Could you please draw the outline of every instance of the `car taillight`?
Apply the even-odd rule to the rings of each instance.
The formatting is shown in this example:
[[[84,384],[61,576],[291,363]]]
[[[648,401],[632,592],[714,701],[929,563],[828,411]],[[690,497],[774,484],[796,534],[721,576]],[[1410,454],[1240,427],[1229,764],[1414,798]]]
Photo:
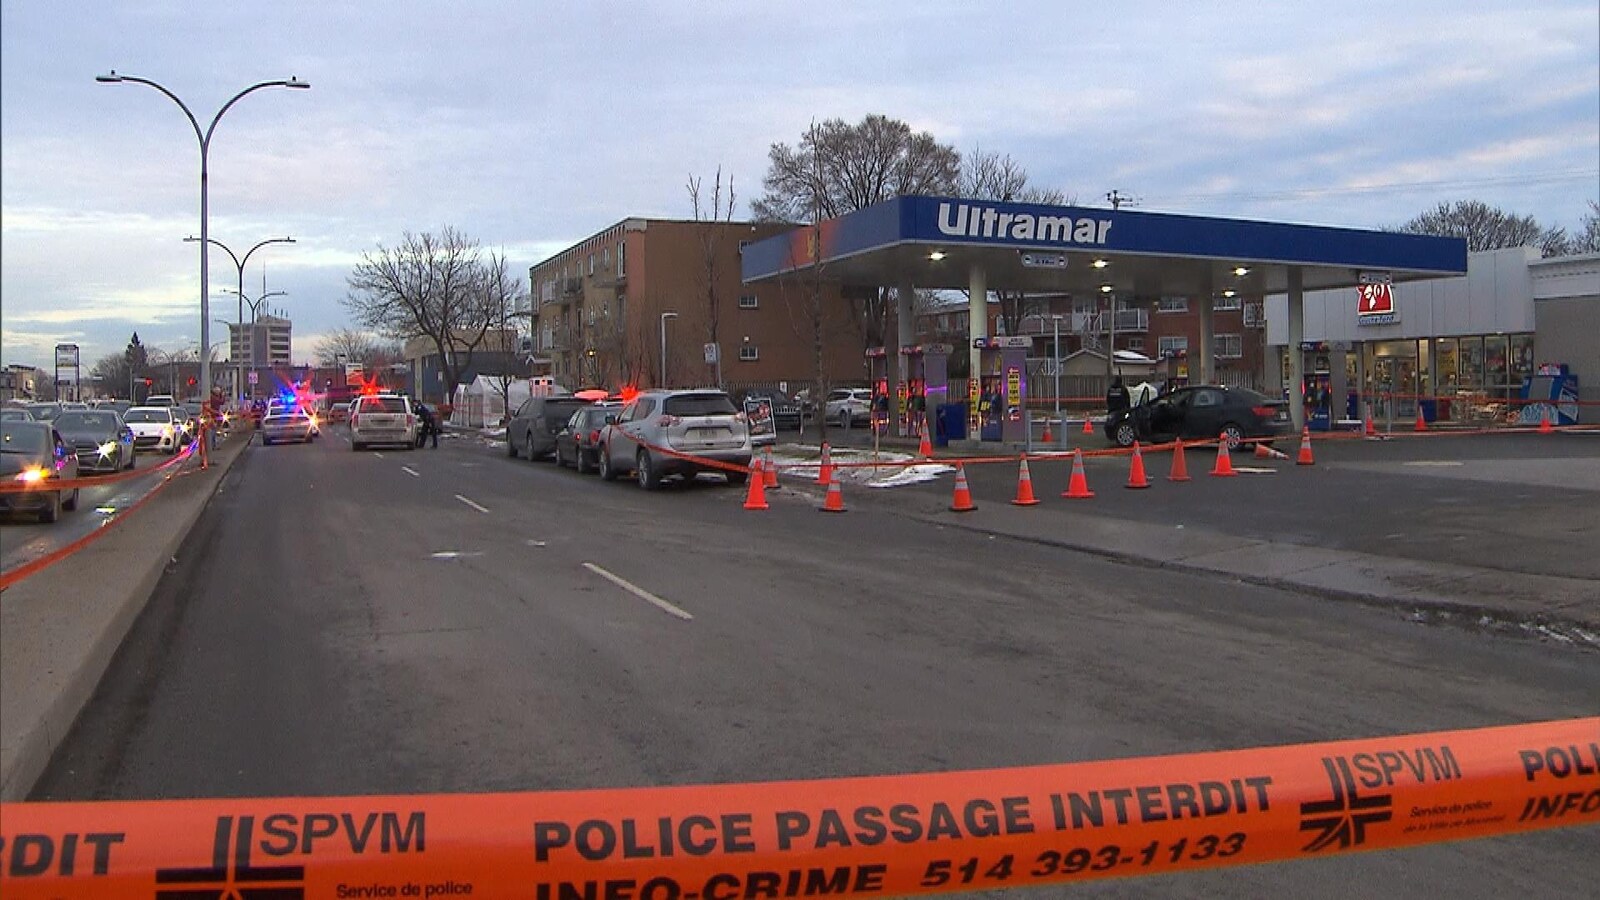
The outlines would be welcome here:
[[[663,415],[658,419],[657,426],[664,428],[671,427],[681,423],[682,419],[679,417],[671,415]]]
[[[1251,411],[1257,416],[1261,418],[1273,418],[1277,412],[1277,408],[1272,406],[1254,406]]]
[[[406,423],[407,427],[412,427],[415,423],[415,415],[408,413],[406,416]]]
[[[600,435],[599,429],[591,430],[589,438],[591,443],[598,443]]]

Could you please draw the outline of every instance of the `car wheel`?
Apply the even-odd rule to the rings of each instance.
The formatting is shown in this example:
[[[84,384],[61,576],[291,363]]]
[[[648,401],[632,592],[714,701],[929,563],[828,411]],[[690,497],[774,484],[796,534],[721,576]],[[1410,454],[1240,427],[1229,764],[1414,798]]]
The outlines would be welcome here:
[[[1239,425],[1230,422],[1224,425],[1221,431],[1221,436],[1227,443],[1230,451],[1239,449],[1245,437],[1243,430]]]
[[[366,450],[366,445],[360,442],[352,441],[352,452],[360,452]]]
[[[263,446],[270,446],[273,444],[273,440],[263,435],[262,442],[263,440]]]
[[[1114,442],[1121,447],[1129,447],[1133,445],[1137,438],[1136,430],[1131,422],[1127,421],[1123,421],[1117,425],[1115,431]]]
[[[64,499],[62,503],[63,509],[70,510],[74,510],[78,508],[80,489],[73,489],[70,499]]]
[[[126,470],[133,470],[136,465],[136,454],[130,452],[128,455],[127,462],[122,468]]]
[[[537,462],[538,458],[535,453],[533,447],[533,438],[531,432],[525,435],[525,452],[527,459],[531,462]]]
[[[589,462],[588,452],[581,448],[577,448],[575,455],[575,465],[576,471],[580,474],[588,474],[593,470],[593,466]]]
[[[848,430],[851,424],[851,417],[847,410],[841,410],[838,417],[838,425],[840,428]]]
[[[661,476],[656,472],[649,452],[645,450],[640,450],[636,459],[636,465],[637,479],[640,486],[646,490],[655,490],[661,486]]]
[[[507,439],[507,453],[508,457],[514,459],[518,457],[519,453],[514,442],[511,438],[508,432]]]
[[[53,523],[60,517],[61,497],[59,491],[51,494],[46,506],[41,509],[38,514],[38,518],[41,523]]]
[[[751,474],[747,471],[723,470],[729,484],[733,486],[743,486],[747,481]]]
[[[605,481],[615,481],[617,477],[617,473],[614,468],[610,458],[609,450],[606,446],[602,446],[599,451],[598,457],[598,473],[600,478]]]

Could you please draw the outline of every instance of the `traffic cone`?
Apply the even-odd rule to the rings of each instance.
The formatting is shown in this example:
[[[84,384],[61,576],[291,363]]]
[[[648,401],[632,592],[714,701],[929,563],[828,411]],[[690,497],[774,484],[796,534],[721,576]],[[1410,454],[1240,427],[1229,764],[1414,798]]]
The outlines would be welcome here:
[[[1302,435],[1302,440],[1296,463],[1297,465],[1306,466],[1314,465],[1314,461],[1309,430],[1309,427],[1304,427]]]
[[[777,469],[773,460],[771,447],[765,449],[765,455],[762,466],[762,471],[765,488],[777,488],[779,485],[777,475]]]
[[[1214,476],[1225,477],[1232,477],[1238,474],[1232,466],[1227,436],[1223,435],[1220,439],[1218,453],[1214,469],[1210,474]]]
[[[743,509],[748,510],[765,510],[769,508],[765,498],[765,488],[762,463],[759,458],[753,460],[748,482],[749,486]]]
[[[1179,439],[1175,441],[1173,460],[1168,480],[1175,482],[1186,482],[1192,480],[1187,470],[1183,441]]]
[[[840,481],[835,478],[830,478],[824,504],[819,510],[826,512],[845,512],[846,508],[843,501]]]
[[[1254,458],[1271,460],[1280,459],[1288,459],[1287,455],[1271,447],[1267,446],[1265,442],[1257,441],[1253,452]]]
[[[1068,489],[1060,496],[1070,499],[1085,499],[1094,497],[1094,492],[1088,489],[1081,447],[1075,451],[1074,464],[1069,481]]]
[[[1371,418],[1370,412],[1365,421],[1364,430],[1364,436],[1369,438],[1374,437],[1377,435],[1372,417]]]
[[[1015,505],[1026,506],[1037,505],[1040,501],[1035,497],[1032,487],[1030,473],[1027,458],[1023,457],[1020,463],[1016,498],[1011,502]]]
[[[958,463],[952,502],[950,510],[954,512],[963,512],[972,511],[976,509],[971,496],[963,465]]]
[[[1428,430],[1428,426],[1422,410],[1419,404],[1414,426],[1414,430],[1420,432]]]
[[[1053,443],[1053,437],[1049,420],[1046,418],[1044,426],[1043,433],[1041,437],[1041,442],[1046,445]]]
[[[932,448],[929,436],[925,428],[921,435],[919,444],[918,455],[924,459],[928,459],[932,457]]]
[[[833,466],[831,461],[830,446],[825,441],[822,445],[820,464],[816,484],[826,486],[833,480]]]
[[[1083,434],[1093,434],[1094,432],[1091,420],[1086,415],[1082,431]]]
[[[1540,422],[1538,429],[1538,433],[1544,434],[1548,434],[1553,432],[1552,424],[1547,410],[1542,410]]]
[[[1140,489],[1149,488],[1151,485],[1147,478],[1140,444],[1135,440],[1130,470],[1130,475],[1126,487],[1132,489]]]

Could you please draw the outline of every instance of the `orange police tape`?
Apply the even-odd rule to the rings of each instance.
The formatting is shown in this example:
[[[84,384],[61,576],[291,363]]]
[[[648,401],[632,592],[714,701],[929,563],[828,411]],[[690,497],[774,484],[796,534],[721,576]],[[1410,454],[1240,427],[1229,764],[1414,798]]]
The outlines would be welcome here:
[[[108,534],[113,527],[127,520],[131,514],[160,493],[171,481],[172,475],[183,474],[174,472],[170,474],[131,505],[118,511],[117,515],[103,522],[101,526],[79,538],[40,557],[0,573],[0,591],[3,591],[72,555]],[[137,474],[146,475],[161,471],[192,457],[196,445],[191,444],[179,455],[158,467]],[[81,483],[92,486],[107,483],[113,479],[95,480],[68,480],[61,484],[76,484]]]
[[[477,898],[704,900],[840,895],[898,896],[1001,888],[1252,864],[1600,823],[1600,717],[1294,746],[1005,769],[791,782],[529,793],[0,805],[0,887],[7,900],[66,897]]]
[[[24,483],[12,481],[0,481],[0,493],[25,492],[31,490],[46,490],[53,491],[104,486],[131,479],[144,477],[174,466],[187,460],[201,449],[199,441],[190,441],[177,455],[157,466],[150,468],[129,470],[106,475],[37,483]]]

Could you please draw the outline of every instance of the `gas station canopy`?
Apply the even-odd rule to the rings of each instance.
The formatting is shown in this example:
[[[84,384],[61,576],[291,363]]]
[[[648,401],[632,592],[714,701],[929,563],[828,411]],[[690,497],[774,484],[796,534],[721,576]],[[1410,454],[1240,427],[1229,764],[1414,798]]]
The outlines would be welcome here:
[[[1085,293],[1109,290],[1119,295],[1149,297],[1205,294],[1226,289],[1254,295],[1286,292],[1290,267],[1301,269],[1305,291],[1354,286],[1362,272],[1385,272],[1396,282],[1465,274],[1467,245],[1459,238],[1260,221],[955,198],[904,196],[749,245],[742,256],[742,278],[749,284],[807,271],[820,256],[823,279],[841,284],[896,286],[908,281],[919,288],[967,289],[973,268],[984,270],[990,290]]]

